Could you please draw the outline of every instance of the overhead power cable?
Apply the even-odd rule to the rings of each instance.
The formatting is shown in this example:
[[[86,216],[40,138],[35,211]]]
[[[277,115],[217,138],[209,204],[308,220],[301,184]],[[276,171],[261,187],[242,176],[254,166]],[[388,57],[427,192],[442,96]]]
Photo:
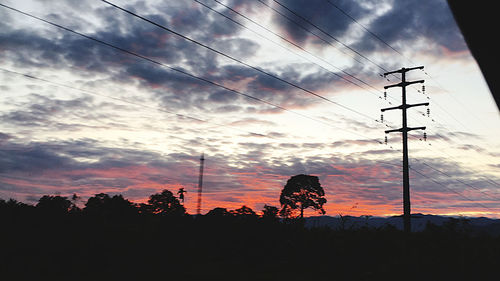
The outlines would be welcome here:
[[[411,170],[433,182],[458,195],[463,198],[476,204],[481,207],[489,210],[493,210],[493,209],[485,205],[470,198],[455,190],[450,188],[444,184],[441,183],[428,176],[421,172],[415,169],[410,167]]]
[[[457,179],[451,175],[450,175],[447,173],[433,167],[426,163],[423,163],[423,166],[424,165],[439,173],[440,173],[446,176],[454,179],[458,182],[462,184],[475,190],[480,192],[488,197],[489,197],[500,202],[500,198],[493,196],[472,185],[465,182],[459,179]]]
[[[428,150],[432,152],[441,154],[442,155],[446,157],[444,158],[452,159],[458,162],[459,162],[457,158],[442,150],[438,149],[434,149],[429,146],[427,146],[421,145],[424,147]],[[479,176],[486,180],[487,183],[498,188],[500,187],[500,184],[496,182],[496,181],[485,175],[477,175]],[[413,139],[422,141],[422,139],[416,136],[408,134],[413,138]],[[478,171],[469,169],[469,171],[470,171],[476,174],[480,174],[479,173]],[[429,165],[427,164],[422,162],[421,160],[415,159],[416,160],[426,165]],[[444,140],[446,140],[441,136],[437,136],[440,138]]]
[[[272,0],[277,4],[283,8],[317,29],[329,37],[333,39],[352,51],[359,55],[386,72],[385,68],[370,59],[354,49],[345,44],[317,25],[315,24],[305,17],[294,11],[282,3],[276,0]],[[388,43],[364,26],[346,12],[336,5],[329,0],[325,0],[330,4],[336,8],[349,18],[359,25],[368,32],[383,43],[388,46],[397,53],[409,61],[414,65],[413,61],[408,58],[403,54],[397,50]],[[321,39],[318,35],[312,32],[308,29],[304,27],[299,23],[287,16],[259,0],[262,3],[280,15],[292,22],[296,25],[300,27],[304,30]],[[436,105],[444,112],[461,125],[466,129],[470,131],[467,127],[438,103],[435,101],[432,103]],[[423,71],[425,74],[437,83],[426,71]],[[395,100],[393,97],[389,96],[391,99]],[[442,87],[440,88],[446,92]],[[395,77],[400,78],[394,75],[392,75]],[[452,95],[451,97],[455,99]],[[455,101],[459,102],[458,100]]]
[[[362,80],[340,68],[334,65],[322,58],[315,55],[303,47],[290,40],[248,17],[242,13],[221,2],[217,0],[212,0],[215,2],[224,7],[230,11],[242,17],[256,25],[262,28],[283,40],[288,43],[303,51],[317,59],[335,68],[350,77],[356,80],[373,89],[378,92],[380,92],[380,90],[376,88]],[[229,17],[215,10],[203,3],[198,0],[193,0],[196,2],[230,20],[241,26],[274,43],[276,43],[268,38],[262,36],[258,33],[252,30]],[[326,70],[332,73],[336,76],[363,89],[367,90],[366,89],[341,75],[340,75],[327,69]],[[316,63],[319,66],[324,69],[322,66]],[[368,91],[372,94],[374,92]],[[357,61],[361,63],[363,62]],[[378,96],[378,94],[374,94]]]
[[[238,127],[231,126],[210,121],[184,114],[177,113],[166,109],[135,102],[128,100],[98,93],[99,92],[92,91],[85,89],[79,88],[65,84],[42,78],[29,74],[22,73],[0,67],[0,71],[1,70],[8,73],[26,77],[33,80],[37,80],[42,82],[82,92],[92,95],[114,100],[136,106],[154,110],[174,115],[178,117],[189,119],[194,121],[206,123],[210,123],[219,127],[224,127],[258,136],[271,138],[273,137],[253,132],[242,130]]]
[[[165,109],[134,102],[124,99],[110,96],[98,93],[94,91],[90,91],[86,89],[79,88],[65,84],[42,78],[30,74],[26,74],[11,70],[0,68],[0,70],[8,73],[17,75],[25,77],[33,80],[37,80],[46,83],[52,84],[61,87],[83,92],[87,94],[93,95],[106,98],[111,99],[136,106],[143,107],[149,109],[153,109],[158,111],[167,113],[175,115],[179,117],[190,119],[195,121],[213,124],[219,127],[224,127],[253,135],[274,139],[276,139],[271,136],[253,132],[249,131],[242,130],[237,127],[205,120],[194,117],[188,115],[176,113]],[[400,165],[379,160],[373,160],[376,162],[383,165],[386,165],[400,167],[402,166]],[[419,161],[430,168],[446,175],[447,174],[437,169],[422,161]],[[428,176],[423,176],[442,186],[448,189],[450,189],[441,183]],[[464,196],[464,195],[453,190],[450,190],[465,198],[470,201],[478,203],[473,200]],[[424,175],[412,168],[410,168],[419,174]],[[487,207],[483,205],[483,207],[489,208]]]
[[[413,61],[395,48],[391,45],[358,21],[348,13],[330,0],[324,0],[334,7],[351,20],[358,25],[375,38],[387,46],[392,50],[414,65],[416,64]],[[443,91],[448,93],[452,99],[465,109],[474,117],[478,120],[481,121],[475,114],[474,112],[471,112],[469,108],[464,105],[457,99],[447,90],[433,77],[426,71],[422,69],[422,72],[428,77],[436,83],[438,88]],[[437,102],[433,100],[433,104],[436,104],[439,108],[463,127],[468,130],[472,131],[460,121]]]
[[[247,97],[279,108],[283,110],[289,111],[297,114],[297,113],[278,106],[264,101],[249,95],[247,95],[233,89],[228,88],[215,82],[208,80],[204,78],[193,75],[181,70],[174,68],[162,63],[157,61],[133,52],[116,46],[98,39],[92,37],[75,31],[71,29],[67,28],[44,19],[40,18],[5,5],[0,3],[0,6],[20,13],[33,18],[44,22],[80,36],[107,46],[120,51],[124,52],[128,54],[148,61],[157,65],[159,65],[181,73],[190,76],[190,77],[204,81],[213,85],[238,94],[241,94]],[[30,78],[34,78],[34,76],[27,75],[23,75]],[[205,122],[199,118],[195,120]],[[175,113],[170,112],[174,115]],[[355,133],[356,134],[362,136],[362,135]],[[225,124],[221,126],[226,126]]]
[[[122,11],[147,22],[167,31],[195,44],[205,48],[220,55],[230,59],[255,70],[270,77],[302,91],[308,94],[312,95],[330,103],[334,104],[347,110],[362,116],[371,120],[375,120],[373,118],[361,112],[339,103],[332,100],[314,92],[296,84],[256,67],[222,52],[200,42],[175,31],[171,29],[137,14],[131,11],[105,0],[101,0],[101,1]]]
[[[371,31],[358,21],[342,9],[331,1],[330,0],[326,0],[327,2],[338,10],[353,21],[354,22],[360,26],[367,32],[390,48],[394,51],[407,59],[410,63],[415,64],[415,63],[410,60],[411,59],[405,57],[404,54],[403,54],[389,44],[377,35]]]
[[[300,116],[336,129],[341,129],[338,127],[307,115],[294,111],[273,103],[239,91],[202,77],[190,73],[184,70],[179,69],[142,55],[136,53],[132,51],[116,46],[112,44],[81,33],[60,25],[19,10],[0,3],[0,6],[4,7],[22,14],[44,22],[85,38],[91,40],[109,47],[155,64],[159,66],[164,67],[190,77],[194,79],[199,80],[228,91],[265,104],[290,113]],[[343,129],[342,130],[358,135],[358,133]],[[366,117],[371,119],[369,116],[359,113]],[[349,108],[349,110],[356,112],[355,110]],[[342,105],[338,105],[342,107],[348,108]]]
[[[298,13],[294,11],[278,1],[272,0],[277,4],[286,10],[302,20],[306,22],[324,34],[328,37],[340,44],[354,53],[370,62],[385,72],[389,72],[385,68],[378,64],[361,53],[341,41],[326,31]],[[268,4],[261,0],[257,0],[261,3],[267,7],[288,20],[293,23],[300,28],[310,33],[319,38],[323,41],[326,41],[329,45],[331,43],[323,39],[302,25],[291,18],[272,7]]]

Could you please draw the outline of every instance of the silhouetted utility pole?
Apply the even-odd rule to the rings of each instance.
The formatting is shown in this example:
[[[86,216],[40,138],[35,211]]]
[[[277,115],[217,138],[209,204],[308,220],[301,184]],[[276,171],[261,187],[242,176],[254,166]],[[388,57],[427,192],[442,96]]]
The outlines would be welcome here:
[[[199,215],[201,214],[201,210],[202,192],[203,174],[204,162],[205,158],[204,157],[204,153],[203,153],[200,159],[199,181],[198,184],[198,191],[197,210],[197,215]]]
[[[421,106],[428,106],[430,103],[406,104],[406,86],[417,83],[423,83],[425,80],[411,81],[406,81],[406,72],[417,69],[424,69],[423,65],[418,67],[408,68],[402,68],[398,70],[384,73],[384,77],[390,74],[401,73],[401,83],[385,86],[384,89],[395,87],[402,87],[402,104],[399,106],[380,109],[383,112],[389,110],[393,110],[398,109],[402,110],[402,128],[390,130],[386,130],[385,133],[400,132],[402,133],[403,152],[403,208],[404,212],[403,216],[404,222],[404,231],[407,233],[411,232],[411,218],[410,197],[409,174],[408,147],[408,132],[414,130],[425,130],[427,127],[419,127],[411,128],[407,126],[407,109],[412,107]]]

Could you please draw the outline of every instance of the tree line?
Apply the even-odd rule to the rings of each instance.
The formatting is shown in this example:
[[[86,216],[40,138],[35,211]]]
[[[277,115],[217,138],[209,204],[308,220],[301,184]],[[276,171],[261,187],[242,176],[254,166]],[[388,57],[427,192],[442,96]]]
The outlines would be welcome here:
[[[495,280],[500,259],[500,237],[483,234],[472,235],[456,223],[439,226],[430,225],[424,232],[406,234],[389,225],[376,228],[362,227],[358,229],[318,227],[304,227],[303,210],[310,207],[323,214],[324,190],[317,187],[315,177],[291,177],[283,188],[280,198],[280,208],[267,205],[258,213],[246,206],[233,210],[218,207],[201,216],[188,216],[181,199],[168,190],[152,194],[145,203],[136,204],[119,195],[97,194],[91,197],[83,204],[78,196],[44,195],[34,206],[14,200],[0,200],[0,280],[265,280],[399,280],[404,276],[406,280]]]
[[[96,194],[88,199],[82,208],[78,207],[78,202],[82,199],[76,194],[70,197],[55,195],[43,195],[34,206],[13,199],[5,200],[0,198],[0,213],[4,215],[17,211],[32,212],[36,212],[40,214],[54,216],[82,214],[92,216],[120,216],[147,215],[171,217],[179,217],[189,215],[180,200],[170,191],[166,189],[150,196],[146,203],[136,203],[132,202],[120,195],[109,195],[105,193]],[[276,207],[268,205],[264,206],[260,215],[244,204],[242,207],[232,210],[228,210],[227,208],[217,207],[207,212],[205,216],[219,216],[223,217],[234,216],[240,216],[270,218],[278,218],[280,210]]]
[[[77,194],[73,194],[70,198],[58,195],[45,195],[41,197],[35,207],[37,211],[53,215],[59,215],[82,212],[91,215],[130,215],[137,214],[167,216],[181,216],[188,215],[183,204],[184,200],[184,188],[180,188],[178,192],[179,196],[175,196],[172,192],[166,189],[150,196],[146,203],[134,203],[125,198],[121,195],[115,195],[111,196],[105,193],[99,193],[89,198],[82,209],[77,206],[77,202],[81,199]],[[314,176],[301,174],[292,177],[288,180],[281,193],[280,198],[281,209],[275,206],[265,205],[261,212],[261,216],[265,218],[276,218],[280,216],[284,218],[303,218],[305,208],[312,208],[325,215],[323,206],[326,202],[324,190],[319,182],[318,177]],[[256,212],[249,207],[244,205],[236,210],[228,210],[225,208],[217,207],[209,211],[206,215],[211,216],[243,216],[254,217],[258,216]],[[0,210],[11,208],[30,208],[30,205],[11,199],[7,201],[0,199]]]

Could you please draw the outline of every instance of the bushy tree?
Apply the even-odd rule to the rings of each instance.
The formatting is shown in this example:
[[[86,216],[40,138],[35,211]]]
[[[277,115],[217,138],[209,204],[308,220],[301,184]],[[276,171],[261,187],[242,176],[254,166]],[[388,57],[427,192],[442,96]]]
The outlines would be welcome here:
[[[281,209],[280,212],[281,216],[290,217],[297,209],[300,213],[298,217],[303,218],[304,209],[311,207],[323,214],[325,214],[323,207],[327,200],[324,197],[325,194],[317,176],[301,174],[293,176],[288,180],[281,193],[280,198]]]
[[[244,205],[243,206],[231,212],[236,216],[245,217],[254,217],[258,216],[256,214],[251,208]]]
[[[137,208],[135,204],[126,199],[121,195],[110,196],[104,193],[101,193],[89,198],[83,210],[87,213],[93,215],[100,215],[118,217],[116,216],[123,217],[130,216],[137,213]]]
[[[184,207],[174,195],[170,191],[165,189],[160,193],[154,194],[149,197],[147,209],[153,214],[175,216],[185,215],[186,211]]]
[[[264,205],[262,212],[262,218],[267,219],[277,219],[279,211],[278,207],[267,205],[268,204]]]
[[[53,215],[61,215],[69,213],[72,209],[73,210],[78,208],[66,197],[61,196],[57,195],[55,196],[47,195],[43,195],[39,200],[36,206],[37,209],[45,213]]]
[[[219,217],[225,217],[233,215],[225,208],[217,207],[209,211],[206,215],[206,216]]]

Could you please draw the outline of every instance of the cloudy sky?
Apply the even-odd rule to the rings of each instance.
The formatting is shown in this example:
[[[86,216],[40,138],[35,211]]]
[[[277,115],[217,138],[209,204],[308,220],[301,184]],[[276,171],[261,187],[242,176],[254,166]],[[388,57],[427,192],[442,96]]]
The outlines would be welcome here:
[[[294,175],[304,173],[318,176],[327,196],[327,215],[389,215],[402,213],[401,135],[397,133],[387,135],[388,143],[384,144],[384,130],[400,128],[401,111],[385,112],[382,124],[380,109],[401,104],[401,88],[389,88],[384,99],[384,86],[400,82],[400,74],[382,77],[383,72],[423,65],[424,69],[407,72],[407,80],[425,79],[425,93],[419,83],[407,88],[409,103],[430,102],[428,117],[426,106],[408,109],[410,127],[426,126],[427,142],[423,138],[423,131],[411,131],[409,140],[412,212],[500,217],[500,116],[478,67],[470,53],[445,1],[441,0],[410,1],[278,0],[222,0],[128,1],[0,0],[0,18],[0,196],[34,204],[44,194],[79,195],[85,199],[97,193],[120,194],[135,202],[144,202],[148,196],[166,188],[174,192],[183,186],[187,191],[186,206],[189,213],[195,213],[200,154],[206,154],[202,213],[217,206],[232,209],[245,205],[260,211],[265,204],[279,206],[279,194],[287,179]]]

